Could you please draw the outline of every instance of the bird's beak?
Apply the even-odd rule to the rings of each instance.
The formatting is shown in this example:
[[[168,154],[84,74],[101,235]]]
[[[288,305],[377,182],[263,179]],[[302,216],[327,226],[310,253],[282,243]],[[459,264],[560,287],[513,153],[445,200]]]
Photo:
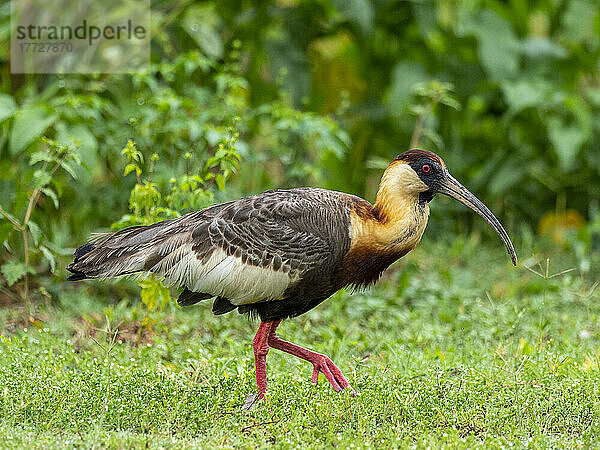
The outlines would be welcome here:
[[[504,243],[511,258],[513,264],[517,266],[517,257],[512,243],[506,231],[490,210],[476,197],[453,177],[447,172],[446,176],[440,181],[436,191],[442,194],[452,197],[470,208],[482,217],[493,227]]]

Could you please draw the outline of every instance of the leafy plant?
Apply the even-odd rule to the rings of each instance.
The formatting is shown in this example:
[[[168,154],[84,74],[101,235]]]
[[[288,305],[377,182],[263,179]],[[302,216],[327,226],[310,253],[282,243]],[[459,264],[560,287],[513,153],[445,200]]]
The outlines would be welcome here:
[[[451,83],[445,83],[437,80],[433,80],[428,82],[418,83],[412,87],[412,94],[415,98],[413,102],[409,107],[410,113],[416,116],[416,120],[414,130],[411,137],[409,148],[419,148],[422,137],[428,138],[436,147],[443,148],[443,141],[441,137],[429,122],[433,119],[435,120],[434,111],[438,104],[445,105],[457,111],[461,109],[460,103],[456,100],[452,94],[454,87]]]
[[[112,228],[137,225],[148,225],[159,221],[177,217],[188,209],[201,209],[213,203],[213,190],[217,188],[224,192],[227,180],[237,170],[240,158],[236,148],[239,133],[234,126],[229,126],[227,134],[223,135],[214,152],[206,161],[196,165],[197,169],[192,170],[194,155],[187,151],[183,156],[185,163],[185,172],[169,179],[170,189],[167,193],[162,193],[157,184],[152,179],[159,157],[157,153],[152,153],[146,177],[144,174],[144,156],[131,138],[121,152],[128,161],[123,173],[124,178],[134,172],[136,177],[136,183],[130,192],[129,203],[130,214],[126,214],[118,221],[112,224]],[[161,280],[154,276],[150,276],[138,282],[141,289],[141,298],[148,312],[165,307],[168,302],[172,300],[169,289],[162,284]],[[147,315],[141,325],[148,327],[152,325],[152,319]]]
[[[2,242],[8,252],[9,256],[2,264],[1,271],[9,288],[23,279],[20,294],[25,304],[26,311],[28,318],[30,313],[29,274],[35,275],[36,271],[32,265],[33,258],[38,256],[45,260],[50,266],[52,272],[55,268],[55,259],[52,242],[43,234],[42,229],[32,218],[39,202],[46,199],[51,200],[55,208],[59,209],[59,195],[63,188],[59,175],[61,171],[76,179],[75,168],[81,164],[81,160],[74,144],[62,144],[42,137],[43,149],[32,154],[29,159],[30,170],[23,177],[28,188],[22,190],[11,205],[5,209],[0,205],[0,218],[4,219],[11,227],[4,226],[0,229]],[[23,218],[17,219],[21,213]]]

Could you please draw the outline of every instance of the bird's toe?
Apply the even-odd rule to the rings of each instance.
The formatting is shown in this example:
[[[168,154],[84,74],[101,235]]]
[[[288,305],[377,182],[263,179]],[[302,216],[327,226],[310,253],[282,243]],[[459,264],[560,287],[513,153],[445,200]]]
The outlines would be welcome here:
[[[319,355],[313,362],[314,368],[312,378],[312,383],[317,384],[319,372],[322,372],[330,383],[336,392],[340,392],[346,388],[350,388],[352,397],[353,396],[357,395],[343,375],[340,369],[333,363],[331,359],[323,355]]]

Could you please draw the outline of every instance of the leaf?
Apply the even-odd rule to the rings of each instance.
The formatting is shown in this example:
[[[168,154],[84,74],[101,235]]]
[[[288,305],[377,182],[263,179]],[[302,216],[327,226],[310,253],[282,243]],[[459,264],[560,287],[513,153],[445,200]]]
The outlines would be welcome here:
[[[461,111],[461,106],[460,102],[456,100],[456,99],[449,95],[445,95],[439,102],[457,111]]]
[[[11,116],[17,108],[17,106],[12,96],[5,94],[0,94],[0,122],[7,118]]]
[[[32,268],[29,268],[23,263],[15,261],[10,261],[5,263],[1,268],[2,273],[6,279],[8,286],[12,285],[24,276],[27,272],[35,274]]]
[[[552,94],[558,89],[547,81],[540,79],[523,78],[513,82],[508,80],[501,82],[501,87],[505,98],[509,106],[510,113],[514,115],[527,108],[540,106],[549,101]]]
[[[171,299],[170,292],[168,288],[161,283],[163,282],[157,281],[158,286],[158,290],[161,300],[161,307],[163,310]]]
[[[77,175],[75,170],[70,163],[66,161],[62,161],[60,164],[60,165],[73,179],[77,179]]]
[[[485,70],[491,78],[496,80],[513,77],[518,73],[520,58],[521,44],[514,32],[512,25],[490,9],[486,9],[469,19],[464,27],[467,34],[472,34],[476,36],[478,41],[478,51],[481,62]]]
[[[207,161],[205,165],[205,170],[207,170],[215,166],[219,163],[218,159],[215,157],[210,157]]]
[[[148,310],[153,310],[157,306],[159,294],[153,281],[151,280],[144,280],[140,285],[142,288],[140,292],[141,299],[146,306]]]
[[[125,177],[126,176],[133,171],[135,171],[139,174],[140,173],[138,170],[138,165],[134,163],[129,163],[125,168],[123,176]]]
[[[51,270],[51,272],[55,272],[55,259],[53,253],[46,247],[40,244],[39,249],[42,253],[47,261],[49,262]]]
[[[9,153],[13,156],[20,153],[38,137],[42,135],[47,128],[56,120],[56,115],[48,112],[46,108],[40,105],[24,107],[16,113],[10,136],[9,145]]]
[[[353,22],[360,26],[362,32],[366,34],[370,33],[373,28],[374,18],[373,3],[367,0],[335,0],[334,3],[340,12],[344,14]]]
[[[30,220],[27,224],[28,227],[32,235],[34,243],[37,247],[41,234],[41,230],[39,226],[34,222]]]
[[[562,169],[567,170],[571,169],[580,150],[586,139],[586,133],[575,123],[567,125],[562,118],[553,117],[548,120],[548,136],[553,145],[554,149],[559,161],[559,165]]]
[[[39,169],[34,172],[33,177],[33,185],[35,189],[40,189],[48,185],[52,179],[51,175],[49,172]]]
[[[140,293],[143,302],[149,311],[159,307],[164,308],[171,299],[170,292],[168,288],[164,286],[160,280],[151,277],[140,282],[139,284],[142,289]]]
[[[550,58],[563,59],[568,57],[569,53],[565,48],[546,37],[539,37],[537,38],[528,38],[523,41],[523,52],[528,58],[542,60],[545,58]]]
[[[497,196],[503,195],[512,187],[518,184],[518,181],[524,177],[527,166],[517,159],[511,159],[507,158],[502,162],[496,164],[493,172],[490,176],[487,185],[490,193]]]
[[[122,149],[121,154],[126,156],[128,160],[137,162],[138,163],[143,163],[143,156],[141,152],[137,148],[136,144],[133,140],[129,139],[125,148]]]
[[[221,174],[217,174],[215,178],[215,181],[219,189],[224,192],[225,190],[225,180],[223,175]]]
[[[74,145],[78,152],[71,152],[74,162],[81,166],[81,162],[78,159],[84,160],[88,170],[84,170],[78,167],[76,171],[80,178],[84,178],[84,181],[89,182],[90,175],[98,165],[98,146],[96,138],[89,130],[87,126],[83,124],[73,125],[75,126],[67,127],[61,122],[56,124],[57,135],[56,140],[64,144]]]
[[[416,2],[411,2],[415,20],[418,25],[418,29],[421,36],[425,39],[430,38],[436,30],[437,22],[437,10],[435,2],[425,1],[423,2],[420,1]]]
[[[208,57],[214,59],[218,59],[222,57],[224,53],[224,46],[218,29],[220,18],[218,14],[214,9],[214,5],[211,4],[207,5],[198,5],[187,8],[185,16],[183,18],[183,26],[187,33],[195,40],[197,44]]]
[[[421,64],[413,62],[402,61],[395,66],[392,73],[390,88],[387,94],[387,103],[393,115],[399,115],[404,111],[404,107],[410,99],[413,87],[416,84],[427,80],[429,77]]]
[[[45,195],[51,198],[53,201],[55,208],[59,208],[59,204],[57,195],[52,189],[48,187],[41,188],[41,192]]]
[[[41,161],[50,162],[54,161],[54,158],[46,151],[37,151],[31,155],[29,163],[30,166],[34,165]]]
[[[594,24],[595,20],[598,15],[598,5],[596,1],[582,0],[573,0],[569,2],[566,10],[562,16],[563,26],[566,32],[567,37],[572,40],[577,42],[592,38],[594,35]]]

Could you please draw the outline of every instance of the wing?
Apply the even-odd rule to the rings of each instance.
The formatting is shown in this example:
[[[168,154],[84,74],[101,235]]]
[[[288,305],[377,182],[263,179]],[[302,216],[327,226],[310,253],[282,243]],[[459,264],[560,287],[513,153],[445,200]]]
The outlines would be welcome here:
[[[334,291],[335,277],[350,246],[350,221],[348,206],[353,197],[343,193],[311,188],[272,191],[235,201],[218,205],[174,219],[147,226],[127,228],[118,232],[99,236],[77,249],[73,263],[66,268],[74,274],[68,279],[105,278],[141,272],[152,272],[164,276],[169,284],[186,288],[180,299],[182,304],[191,304],[213,296],[222,298],[214,308],[220,313],[231,307],[227,300],[234,306],[298,297],[327,297]]]
[[[182,217],[187,224],[189,236],[178,241],[184,243],[166,254],[159,250],[156,254],[156,262],[149,270],[163,275],[170,284],[184,286],[190,291],[226,298],[235,306],[282,299],[309,274],[321,271],[320,279],[325,283],[334,275],[350,245],[350,220],[343,199],[344,194],[318,189],[297,189],[272,191]]]

